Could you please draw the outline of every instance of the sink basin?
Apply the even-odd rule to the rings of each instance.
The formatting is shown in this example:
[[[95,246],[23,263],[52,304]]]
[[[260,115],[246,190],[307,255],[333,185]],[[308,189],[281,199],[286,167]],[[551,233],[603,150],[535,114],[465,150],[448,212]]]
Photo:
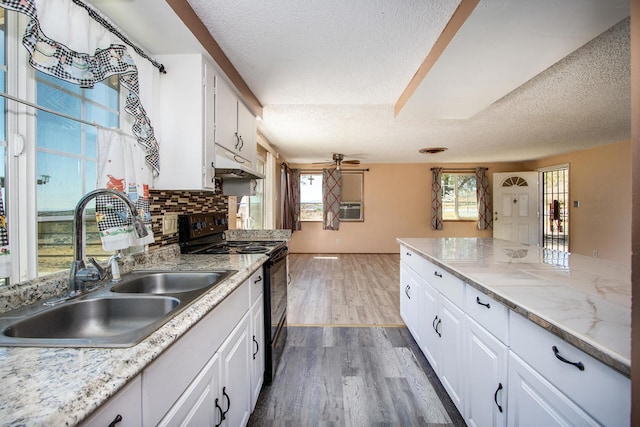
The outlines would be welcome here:
[[[214,286],[234,272],[228,271],[214,272],[210,271],[202,272],[184,272],[135,272],[125,276],[123,282],[112,287],[111,291],[117,293],[171,294],[177,294],[185,292],[199,291]]]
[[[148,334],[166,320],[167,316],[179,306],[180,300],[174,297],[155,297],[113,298],[99,298],[73,301],[26,317],[11,324],[2,331],[3,337],[21,339],[24,345],[43,344],[55,345],[63,339],[66,347],[70,344],[97,346],[101,344],[116,344],[122,341],[122,345],[129,345]]]
[[[135,271],[122,276],[122,282],[115,285],[103,286],[76,299],[64,300],[52,307],[37,303],[0,315],[0,346],[61,347],[129,347],[138,343],[192,304],[196,299],[236,272],[232,270],[226,271],[152,271]]]

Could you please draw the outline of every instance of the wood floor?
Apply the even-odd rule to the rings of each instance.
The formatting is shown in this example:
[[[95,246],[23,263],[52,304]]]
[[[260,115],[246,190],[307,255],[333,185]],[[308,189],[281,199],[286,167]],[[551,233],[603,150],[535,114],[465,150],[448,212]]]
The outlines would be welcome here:
[[[400,318],[399,311],[399,257],[395,255],[335,255],[319,256],[292,254],[289,261],[292,280],[289,290],[289,321],[287,343],[272,385],[264,386],[248,426],[449,426],[465,426],[464,422]]]
[[[344,254],[328,255],[306,254],[290,254],[289,259],[289,270],[291,278],[288,294],[287,320],[290,325],[384,325],[395,326],[404,325],[399,313],[399,254]]]

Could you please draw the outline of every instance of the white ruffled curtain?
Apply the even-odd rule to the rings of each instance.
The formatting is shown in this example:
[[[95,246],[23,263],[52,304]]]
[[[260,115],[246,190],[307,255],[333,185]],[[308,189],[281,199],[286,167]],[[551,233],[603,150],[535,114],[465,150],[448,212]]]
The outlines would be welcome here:
[[[148,232],[148,236],[139,239],[134,232],[132,220],[124,203],[119,198],[111,196],[99,196],[96,200],[96,218],[104,251],[113,251],[134,246],[142,246],[154,242],[151,223],[149,195],[149,188],[152,183],[153,175],[151,168],[145,160],[145,151],[140,146],[134,136],[126,134],[122,131],[100,128],[97,135],[98,163],[98,170],[96,187],[112,189],[125,193],[135,205],[139,215],[142,219]]]

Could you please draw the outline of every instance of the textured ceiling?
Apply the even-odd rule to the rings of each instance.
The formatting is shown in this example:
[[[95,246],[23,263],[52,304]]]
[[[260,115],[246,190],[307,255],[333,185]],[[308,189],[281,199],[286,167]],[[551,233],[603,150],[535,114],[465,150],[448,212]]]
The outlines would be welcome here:
[[[324,0],[316,2],[295,2],[283,0],[257,0],[238,2],[231,0],[187,0],[265,108],[257,127],[289,162],[300,163],[327,160],[336,151],[366,162],[482,162],[527,160],[630,139],[630,66],[628,0],[482,0],[396,118],[393,107],[453,14],[461,0]],[[155,0],[91,0],[97,6],[153,54],[203,51],[194,38],[183,29],[166,3]],[[431,146],[448,146],[447,152],[435,155],[418,155],[418,149]]]

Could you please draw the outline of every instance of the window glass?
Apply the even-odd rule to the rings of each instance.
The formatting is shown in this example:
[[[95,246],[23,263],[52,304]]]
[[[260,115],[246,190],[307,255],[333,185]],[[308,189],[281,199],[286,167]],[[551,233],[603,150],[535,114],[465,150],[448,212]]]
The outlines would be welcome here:
[[[442,200],[443,220],[478,220],[478,211],[476,189],[476,179],[474,174],[452,173],[443,173],[442,178],[442,185],[443,195]]]
[[[96,187],[97,167],[96,127],[42,111],[37,111],[37,153],[38,254],[38,276],[67,269],[73,259],[73,212],[78,201],[82,196]],[[98,83],[93,89],[84,89],[77,86],[38,72],[36,78],[37,104],[69,116],[109,127],[119,127],[119,90],[117,78]],[[102,250],[94,214],[95,201],[91,201],[85,212],[85,231],[87,246],[86,254],[100,259],[106,259],[109,255]]]
[[[322,221],[323,206],[322,205],[322,174],[315,174],[301,174],[300,180],[301,212],[300,216],[302,221]]]

